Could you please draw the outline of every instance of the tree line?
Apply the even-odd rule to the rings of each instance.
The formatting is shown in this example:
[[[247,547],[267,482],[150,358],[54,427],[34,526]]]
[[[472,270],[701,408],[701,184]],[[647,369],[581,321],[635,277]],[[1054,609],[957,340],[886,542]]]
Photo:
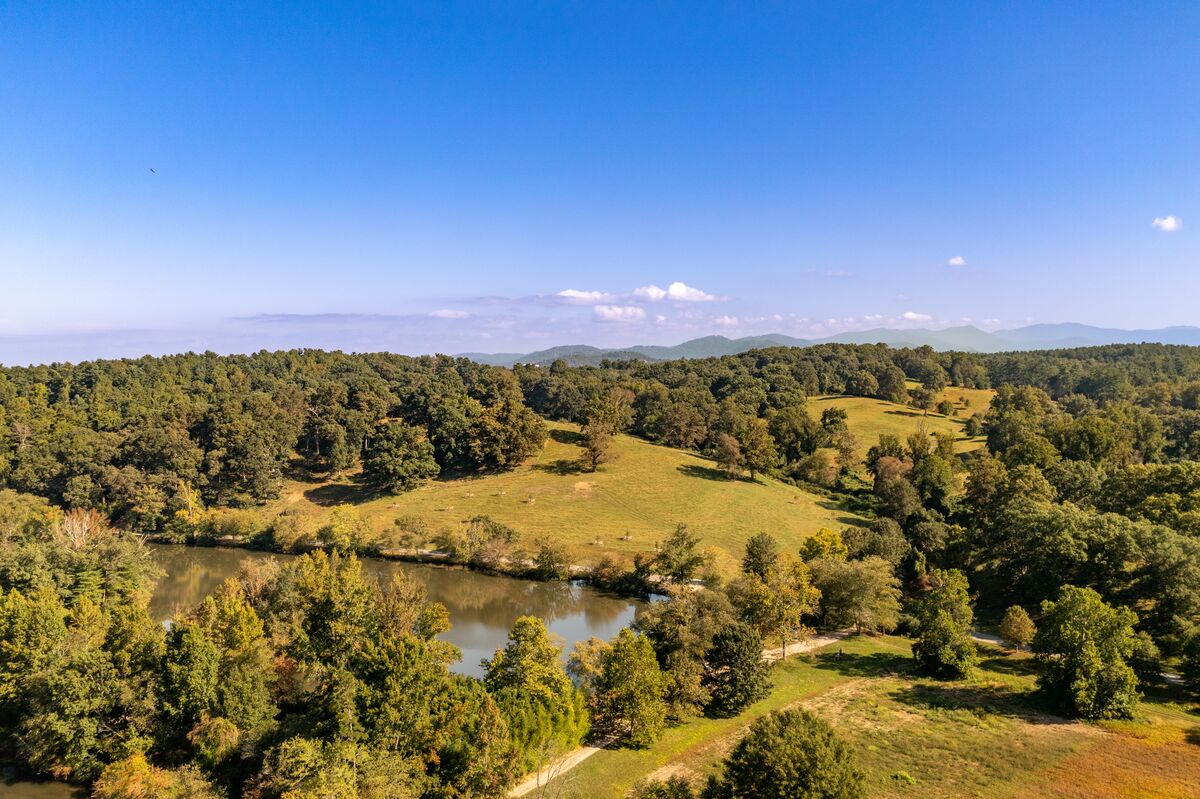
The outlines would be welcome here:
[[[286,476],[336,473],[364,465],[367,478],[387,490],[399,490],[438,474],[474,474],[511,468],[542,447],[545,425],[524,404],[519,385],[510,371],[443,356],[415,358],[383,354],[361,355],[303,350],[238,356],[194,355],[0,369],[0,486],[48,498],[61,507],[95,509],[125,528],[149,533],[187,526],[201,507],[249,507],[276,497]]]

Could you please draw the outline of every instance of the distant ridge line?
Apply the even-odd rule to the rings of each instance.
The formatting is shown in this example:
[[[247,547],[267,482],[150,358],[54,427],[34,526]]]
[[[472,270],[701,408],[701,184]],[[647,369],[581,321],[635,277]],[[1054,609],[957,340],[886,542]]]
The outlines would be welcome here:
[[[880,328],[842,333],[817,339],[803,339],[781,334],[767,334],[732,339],[717,334],[689,340],[675,346],[645,345],[606,349],[588,345],[563,345],[529,353],[460,353],[461,357],[487,364],[509,366],[519,363],[547,365],[561,359],[571,365],[597,365],[604,360],[642,359],[650,361],[713,357],[738,354],[750,350],[776,346],[805,347],[829,343],[862,344],[879,343],[894,347],[914,347],[929,346],[936,350],[988,353],[1015,351],[1059,349],[1117,344],[1153,343],[1200,346],[1200,327],[1188,326],[1128,330],[1098,327],[1076,323],[1038,324],[1007,330],[989,332],[970,325],[940,329],[896,329]]]

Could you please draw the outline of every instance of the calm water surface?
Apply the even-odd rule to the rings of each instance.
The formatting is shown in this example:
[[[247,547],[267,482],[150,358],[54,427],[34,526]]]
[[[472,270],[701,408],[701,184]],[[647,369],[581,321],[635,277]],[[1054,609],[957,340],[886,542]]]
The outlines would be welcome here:
[[[430,600],[443,603],[449,610],[452,629],[441,637],[462,649],[463,659],[451,668],[460,673],[481,676],[480,662],[504,644],[509,629],[518,616],[531,615],[545,619],[550,630],[565,642],[564,655],[578,641],[594,636],[607,640],[633,621],[639,602],[609,595],[580,584],[543,583],[431,565],[363,559],[364,573],[387,581],[396,571],[406,572],[425,584]],[[157,620],[167,621],[179,612],[196,606],[226,579],[236,576],[242,563],[252,560],[295,557],[242,550],[161,545],[150,545],[155,559],[166,573],[156,587],[150,610]],[[82,799],[84,792],[60,783],[11,782],[0,777],[0,799]]]
[[[544,618],[550,630],[564,641],[567,653],[576,642],[594,636],[607,639],[632,622],[640,602],[608,595],[581,584],[536,582],[433,565],[366,559],[362,561],[365,575],[388,581],[395,572],[405,572],[425,584],[430,600],[443,603],[449,611],[452,629],[441,637],[462,649],[463,659],[453,667],[457,672],[481,677],[480,659],[492,657],[496,648],[503,646],[512,623],[522,614]],[[150,609],[158,620],[168,620],[180,611],[195,607],[226,579],[235,576],[243,562],[273,558],[284,559],[295,557],[233,549],[151,545],[151,552],[167,574],[157,585]]]

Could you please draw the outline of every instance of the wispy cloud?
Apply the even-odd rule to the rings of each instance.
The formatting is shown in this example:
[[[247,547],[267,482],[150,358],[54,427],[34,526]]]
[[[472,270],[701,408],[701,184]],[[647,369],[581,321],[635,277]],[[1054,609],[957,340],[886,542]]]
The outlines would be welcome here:
[[[959,254],[948,259],[947,264],[951,266],[961,267],[962,266],[966,266],[967,263],[965,258]]]
[[[441,319],[462,319],[467,318],[471,315],[465,311],[450,309],[440,309],[429,312],[428,316]]]
[[[612,302],[616,296],[600,291],[569,289],[571,288],[557,292],[555,296],[566,302],[573,304],[588,304]]]
[[[928,321],[932,319],[932,315],[911,311],[906,311],[901,316],[901,318],[907,321]]]
[[[608,323],[633,322],[644,319],[646,315],[645,310],[636,306],[600,305],[596,305],[593,309],[594,319],[599,322]]]
[[[739,323],[737,316],[726,315],[722,315],[714,320],[716,325],[725,328],[736,327]]]
[[[1174,232],[1179,230],[1182,226],[1182,220],[1172,215],[1164,217],[1157,217],[1152,221],[1152,226],[1156,229],[1163,232]]]

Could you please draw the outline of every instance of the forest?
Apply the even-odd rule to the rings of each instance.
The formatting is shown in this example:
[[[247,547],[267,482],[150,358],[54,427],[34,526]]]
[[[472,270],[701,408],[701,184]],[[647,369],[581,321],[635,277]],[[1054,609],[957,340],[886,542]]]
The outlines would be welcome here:
[[[142,797],[485,797],[505,795],[518,778],[584,741],[611,740],[632,748],[653,746],[666,729],[699,717],[738,713],[770,691],[772,667],[762,658],[818,631],[897,632],[910,638],[914,671],[946,681],[963,680],[979,667],[974,625],[983,622],[1035,657],[1040,707],[1069,719],[1134,718],[1142,694],[1176,675],[1199,698],[1200,676],[1200,349],[1146,345],[987,355],[825,344],[699,360],[499,369],[455,359],[297,351],[240,356],[190,355],[0,371],[0,753],[29,771],[87,785],[99,799]],[[701,533],[680,526],[631,562],[593,564],[592,580],[621,591],[664,594],[613,640],[583,642],[565,660],[540,619],[520,619],[477,681],[448,670],[459,654],[436,637],[453,621],[410,580],[378,586],[363,577],[353,542],[334,541],[289,563],[249,569],[164,630],[146,612],[155,570],[137,534],[169,532],[191,537],[201,508],[253,507],[274,495],[287,473],[359,469],[383,490],[403,491],[430,479],[511,469],[541,448],[545,418],[579,424],[589,469],[605,468],[606,439],[618,431],[710,455],[731,480],[768,474],[852,505],[868,520],[860,525],[814,530],[798,551],[786,551],[768,529],[748,541],[736,575],[707,571]],[[818,714],[785,711],[761,717],[702,785],[675,779],[638,786],[638,797],[864,796],[864,777],[852,751]],[[913,433],[878,437],[863,460],[838,412],[810,413],[811,398],[831,394],[876,397],[914,409]],[[927,412],[966,415],[964,428],[987,443],[974,453],[955,453],[952,436],[929,434],[919,420]],[[938,407],[945,386],[996,389],[989,407]],[[786,765],[800,757],[821,765],[801,775]],[[568,571],[550,562],[541,577],[561,580]],[[481,536],[511,534],[480,520]]]

